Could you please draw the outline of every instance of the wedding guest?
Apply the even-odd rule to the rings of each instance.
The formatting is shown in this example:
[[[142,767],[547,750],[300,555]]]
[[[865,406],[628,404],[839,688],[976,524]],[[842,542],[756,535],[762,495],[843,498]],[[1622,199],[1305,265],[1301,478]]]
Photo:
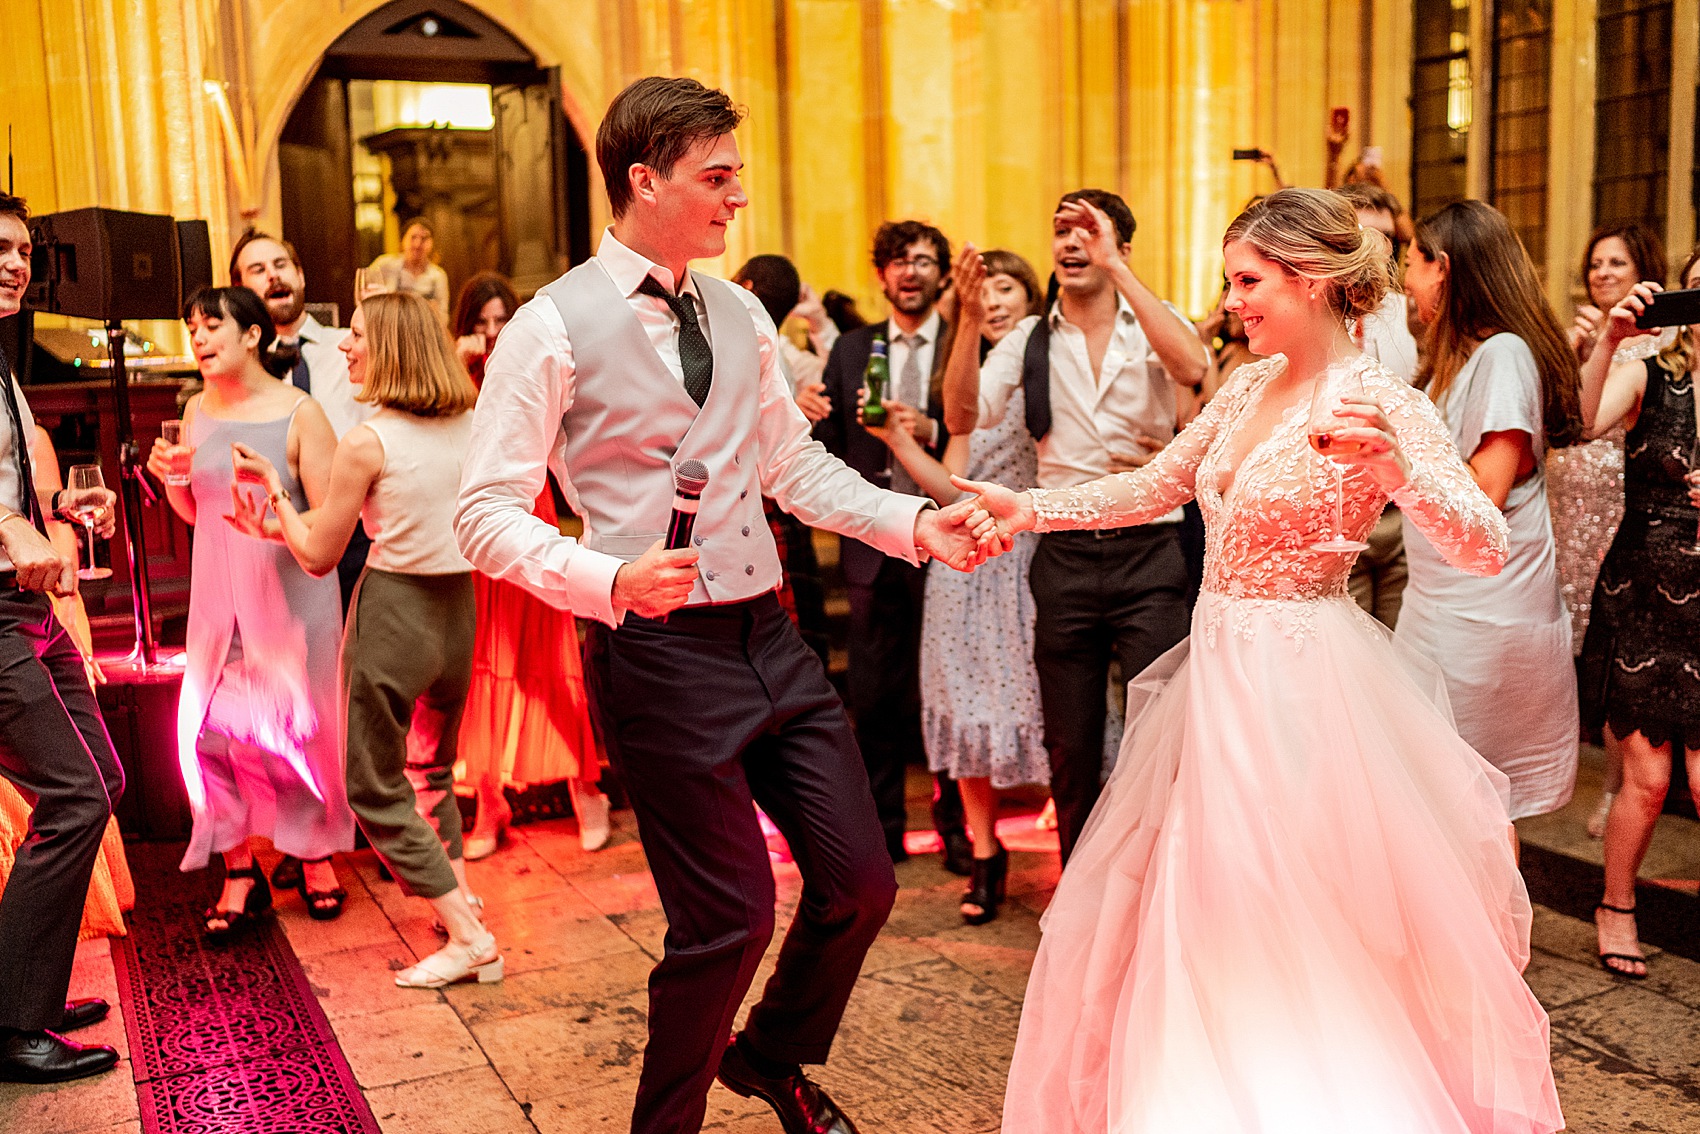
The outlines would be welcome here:
[[[9,659],[0,680],[0,776],[34,801],[28,834],[19,847],[0,901],[0,1082],[45,1083],[91,1076],[112,1068],[120,1057],[110,1045],[80,1044],[60,1034],[104,1019],[109,1006],[102,1000],[67,1002],[81,914],[113,808],[124,789],[124,775],[74,643],[53,614],[49,597],[71,595],[76,589],[76,559],[64,556],[41,531],[45,517],[80,504],[98,509],[97,535],[108,539],[116,530],[115,494],[105,488],[53,493],[33,479],[30,443],[35,428],[28,403],[5,355],[0,352],[0,383],[9,424],[0,428],[0,571],[8,584],[0,589],[0,638]],[[25,201],[0,192],[0,319],[17,315],[30,282],[32,246]]]
[[[1595,579],[1622,518],[1624,506],[1624,430],[1621,422],[1593,440],[1548,454],[1548,481],[1561,590],[1571,616],[1573,649],[1579,655],[1585,639]],[[1581,276],[1589,301],[1579,306],[1568,336],[1582,363],[1588,362],[1604,323],[1604,317],[1641,279],[1663,284],[1668,270],[1663,245],[1643,226],[1632,223],[1601,228],[1591,237],[1582,262]],[[1602,838],[1613,799],[1622,782],[1621,758],[1615,738],[1602,736],[1607,760],[1604,790],[1586,824],[1591,837]],[[1613,362],[1629,364],[1654,356],[1659,350],[1659,335],[1636,332],[1622,342]]]
[[[803,638],[825,665],[830,665],[830,632],[825,606],[825,591],[810,529],[764,494],[762,508],[778,549],[783,569],[779,600],[797,626]],[[764,254],[750,258],[732,277],[732,281],[755,295],[778,329],[803,302],[803,287],[795,266],[784,256]],[[795,402],[812,424],[831,414],[831,403],[824,392],[825,357],[801,348],[782,332],[778,338],[780,362],[790,380]]]
[[[973,844],[973,872],[960,909],[967,924],[982,925],[996,918],[1006,890],[1008,855],[996,832],[999,790],[1030,784],[1047,785],[1050,777],[1033,651],[1035,613],[1027,576],[1037,538],[1021,535],[1011,550],[968,575],[941,571],[927,574],[923,609],[920,670],[923,733],[931,769],[957,782]],[[952,435],[941,460],[934,459],[915,438],[913,407],[888,402],[888,426],[877,431],[915,481],[943,507],[963,495],[950,482],[951,475],[1015,486],[1032,482],[1038,468],[1033,439],[1025,427],[1021,391],[1016,391],[1003,421],[989,428]],[[960,319],[952,349],[971,355],[975,365],[1023,320],[1041,311],[1044,294],[1033,269],[1020,255],[999,249],[982,253],[966,248],[954,274]],[[978,406],[945,407],[972,427]]]
[[[946,440],[937,409],[930,409],[934,365],[942,362],[947,325],[937,308],[950,260],[950,244],[942,231],[920,220],[883,223],[874,236],[872,262],[889,308],[889,318],[841,334],[827,359],[824,381],[832,412],[814,426],[814,437],[874,485],[902,493],[917,493],[918,487],[884,443],[865,429],[859,418],[857,393],[876,341],[887,349],[890,380],[884,396],[927,411],[914,418],[927,448],[937,456]],[[919,655],[926,567],[895,559],[858,540],[841,541],[840,561],[848,584],[851,614],[847,700],[893,863],[907,860],[906,770],[911,761],[926,762],[921,726]],[[944,842],[944,868],[964,876],[972,870],[972,848],[964,827],[960,795],[948,777],[936,777],[933,822]]]
[[[357,307],[343,346],[360,398],[381,410],[337,442],[328,491],[308,517],[298,511],[273,461],[241,441],[234,446],[237,481],[262,486],[277,520],[268,528],[265,507],[238,493],[232,525],[249,536],[279,539],[306,573],[321,578],[335,567],[355,526],[364,520],[373,543],[347,625],[338,666],[343,694],[348,799],[364,835],[406,892],[429,900],[450,940],[443,948],[393,977],[400,987],[437,988],[465,981],[492,983],[503,978],[503,957],[479,916],[484,904],[470,893],[461,856],[461,820],[452,785],[457,739],[471,675],[475,612],[471,567],[455,546],[451,523],[476,393],[424,299],[403,292],[370,296]]]
[[[1119,195],[1087,188],[1063,195],[1053,216],[1052,257],[1060,295],[1041,316],[1024,319],[989,354],[983,367],[953,358],[946,377],[947,402],[978,405],[976,426],[986,428],[1002,422],[1014,391],[1024,391],[1023,421],[1036,443],[1038,483],[1045,488],[1066,488],[1148,461],[1175,435],[1178,400],[1204,379],[1209,356],[1193,326],[1142,282],[1125,263],[1135,229],[1134,215]],[[1029,575],[1036,608],[1035,648],[1061,853],[1066,863],[1100,794],[1108,678],[1112,653],[1131,678],[1186,635],[1189,578],[1177,527],[1183,512],[1178,501],[1172,513],[1150,524],[1085,533],[1055,532],[1040,537]],[[1118,256],[1106,264],[1087,255],[1087,233],[1114,231]]]
[[[379,255],[366,270],[368,289],[379,289],[390,292],[403,291],[420,296],[430,303],[440,322],[446,323],[451,295],[448,277],[443,268],[432,260],[434,248],[434,230],[429,221],[421,217],[409,220],[402,228],[401,252]]]
[[[557,609],[514,584],[476,571],[473,576],[478,618],[471,678],[461,729],[456,781],[473,788],[478,802],[476,829],[462,841],[464,859],[477,860],[496,853],[513,818],[504,789],[565,782],[577,822],[582,849],[599,851],[611,838],[610,803],[600,788],[600,747],[596,741],[582,668],[578,623],[570,611]],[[498,273],[482,273],[469,280],[458,297],[453,325],[458,355],[476,385],[482,386],[487,358],[520,303],[510,284]],[[532,515],[558,531],[559,521],[552,479],[546,479],[533,504]]]
[[[272,894],[250,851],[251,836],[269,837],[278,850],[303,862],[297,887],[314,920],[339,917],[347,893],[338,885],[330,855],[353,847],[353,818],[345,798],[335,665],[342,622],[335,580],[308,576],[283,547],[244,538],[225,522],[234,491],[233,445],[246,444],[286,471],[281,485],[303,506],[318,506],[325,495],[336,438],[323,409],[309,395],[269,374],[261,362],[276,332],[266,306],[248,287],[202,288],[187,303],[183,314],[204,387],[185,407],[182,445],[156,438],[147,467],[164,484],[171,509],[195,530],[185,669],[178,709],[177,742],[194,824],[181,869],[203,869],[213,854],[223,855],[226,876],[220,898],[204,917],[207,936],[218,941],[247,930],[272,904]]]
[[[1510,778],[1512,819],[1544,814],[1564,806],[1574,790],[1579,740],[1570,622],[1561,600],[1544,473],[1546,452],[1572,443],[1579,435],[1576,362],[1524,249],[1502,214],[1479,200],[1449,205],[1419,224],[1404,278],[1427,330],[1425,358],[1417,383],[1435,403],[1478,484],[1505,516],[1511,540],[1505,568],[1493,577],[1475,577],[1447,563],[1440,549],[1419,532],[1406,537],[1409,576],[1396,635],[1442,666],[1459,735]]]
[[[1635,920],[1636,879],[1666,796],[1677,751],[1683,751],[1691,791],[1700,802],[1700,607],[1700,493],[1700,393],[1700,325],[1684,326],[1672,344],[1651,358],[1617,361],[1622,345],[1638,333],[1633,323],[1659,288],[1656,280],[1638,284],[1611,311],[1583,373],[1582,410],[1590,437],[1626,423],[1625,511],[1596,581],[1580,665],[1584,720],[1617,740],[1623,781],[1611,806],[1604,836],[1605,890],[1595,914],[1601,963],[1616,976],[1640,980],[1647,972]],[[1675,277],[1682,288],[1700,288],[1700,249],[1696,247]]]

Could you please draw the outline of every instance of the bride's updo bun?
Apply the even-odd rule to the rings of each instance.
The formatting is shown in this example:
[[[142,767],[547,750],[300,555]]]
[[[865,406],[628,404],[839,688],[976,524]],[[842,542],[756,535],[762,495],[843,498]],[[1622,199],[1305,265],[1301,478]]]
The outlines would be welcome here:
[[[1382,233],[1360,226],[1353,205],[1336,193],[1317,189],[1285,188],[1255,202],[1235,219],[1225,233],[1224,244],[1242,240],[1295,275],[1323,284],[1329,305],[1349,321],[1375,312],[1394,285],[1390,243]]]

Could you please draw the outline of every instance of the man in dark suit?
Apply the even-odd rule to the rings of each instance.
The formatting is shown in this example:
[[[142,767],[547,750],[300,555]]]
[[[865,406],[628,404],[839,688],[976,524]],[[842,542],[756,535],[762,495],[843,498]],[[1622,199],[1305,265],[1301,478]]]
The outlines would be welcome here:
[[[823,378],[832,412],[815,426],[815,435],[833,453],[875,485],[906,493],[920,493],[885,443],[858,423],[858,395],[875,338],[886,341],[891,379],[886,397],[924,411],[916,426],[921,441],[936,455],[942,452],[945,438],[940,404],[932,395],[934,371],[944,363],[946,326],[936,307],[950,264],[950,245],[943,232],[923,222],[912,220],[882,224],[875,236],[872,260],[890,309],[889,319],[842,334],[831,349]],[[905,770],[911,759],[925,759],[921,732],[919,657],[924,568],[893,560],[861,542],[847,539],[841,542],[841,562],[849,588],[851,620],[847,698],[892,861],[907,859],[903,838],[907,825]],[[945,868],[965,876],[971,869],[972,849],[965,832],[960,797],[954,782],[941,773],[935,786],[934,823],[945,843]]]
[[[115,494],[104,488],[37,493],[28,450],[35,424],[5,356],[0,353],[0,384],[4,405],[0,427],[0,773],[33,805],[29,834],[20,847],[0,901],[0,1082],[46,1083],[90,1076],[114,1067],[119,1055],[107,1045],[82,1045],[59,1034],[104,1019],[109,1005],[99,999],[66,1002],[84,903],[109,816],[123,789],[124,777],[78,651],[52,611],[49,596],[76,593],[76,562],[62,557],[45,537],[44,520],[84,505],[99,509],[98,538],[110,538],[115,532]],[[16,315],[30,279],[31,244],[24,201],[0,192],[0,319]]]

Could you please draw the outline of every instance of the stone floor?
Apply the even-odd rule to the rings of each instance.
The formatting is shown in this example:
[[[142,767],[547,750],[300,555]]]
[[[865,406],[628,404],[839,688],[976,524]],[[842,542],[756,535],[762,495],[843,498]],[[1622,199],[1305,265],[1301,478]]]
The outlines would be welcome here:
[[[384,1131],[396,1134],[574,1134],[624,1131],[645,1035],[645,976],[662,943],[663,919],[627,814],[612,846],[596,856],[581,852],[570,820],[520,828],[507,850],[470,868],[507,957],[507,981],[434,993],[395,989],[388,974],[437,947],[426,910],[378,879],[371,853],[353,856],[348,912],[334,924],[311,923],[294,899],[281,902],[280,916]],[[977,929],[962,925],[956,907],[961,885],[925,853],[898,868],[902,888],[894,915],[870,954],[833,1057],[820,1076],[868,1134],[975,1134],[997,1130],[1007,1064],[1043,909],[1056,879],[1054,836],[1033,830],[1034,800],[1011,802],[1003,836],[1014,852],[1011,902],[997,923]],[[1700,963],[1653,951],[1648,980],[1636,986],[1614,980],[1597,967],[1589,924],[1538,908],[1529,981],[1552,1015],[1553,1059],[1570,1129],[1595,1134],[1700,1131]],[[58,1088],[0,1087],[0,1129],[12,1134],[140,1134],[127,1064],[111,1076]],[[1598,847],[1580,829],[1598,789],[1598,756],[1590,752],[1577,800],[1566,812],[1524,825],[1524,839],[1550,849],[1597,859]],[[1649,857],[1649,876],[1689,882],[1700,878],[1700,827],[1682,820],[1665,820]],[[715,1087],[705,1129],[740,1134],[778,1134],[772,1113]],[[80,952],[74,995],[116,995],[104,941]],[[787,916],[800,887],[793,867],[775,866]],[[117,1018],[87,1033],[88,1039],[125,1045]],[[925,814],[924,780],[915,779],[915,814]]]

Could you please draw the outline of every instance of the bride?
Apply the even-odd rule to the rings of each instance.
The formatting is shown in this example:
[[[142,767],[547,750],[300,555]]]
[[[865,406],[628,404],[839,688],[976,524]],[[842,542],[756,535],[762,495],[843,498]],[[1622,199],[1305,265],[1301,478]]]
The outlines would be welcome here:
[[[1205,581],[1190,636],[1131,685],[1122,755],[1047,912],[1011,1068],[1003,1121],[1005,1134],[1522,1134],[1563,1128],[1550,1066],[1546,1015],[1523,981],[1532,911],[1514,860],[1505,777],[1456,736],[1438,671],[1398,645],[1347,596],[1352,555],[1312,547],[1331,536],[1363,537],[1390,498],[1452,564],[1478,575],[1498,572],[1506,555],[1506,523],[1468,473],[1431,402],[1354,348],[1346,323],[1377,308],[1390,283],[1389,247],[1335,194],[1294,188],[1273,194],[1238,217],[1223,241],[1234,311],[1263,362],[1242,367],[1193,424],[1146,467],[1067,489],[1014,492],[989,483],[958,482],[979,495],[978,530],[989,543],[1027,529],[1106,528],[1153,520],[1196,494],[1209,528]],[[1330,417],[1333,463],[1306,444],[1314,391]],[[1116,253],[1102,217],[1090,239],[1095,263]]]

